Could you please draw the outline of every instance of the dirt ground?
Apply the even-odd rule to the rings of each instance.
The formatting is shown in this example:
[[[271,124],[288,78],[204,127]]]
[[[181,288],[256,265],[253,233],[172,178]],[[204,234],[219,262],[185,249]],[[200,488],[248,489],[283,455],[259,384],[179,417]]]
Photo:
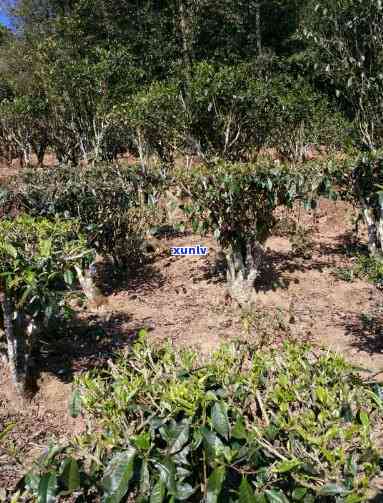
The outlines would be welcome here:
[[[212,239],[193,235],[182,235],[162,239],[166,247],[202,244],[209,247],[208,257],[172,257],[166,254],[158,255],[150,265],[119,282],[106,277],[105,286],[108,303],[97,309],[81,309],[76,320],[69,326],[54,334],[46,341],[40,363],[39,390],[29,402],[20,403],[14,399],[4,363],[0,367],[0,431],[9,423],[16,422],[15,427],[0,450],[0,488],[11,488],[24,468],[50,439],[64,441],[67,436],[80,433],[84,427],[82,419],[69,418],[67,405],[73,376],[87,369],[102,365],[118,349],[128,345],[139,329],[145,327],[154,341],[169,338],[177,344],[195,347],[205,353],[212,351],[220,342],[232,339],[244,334],[240,310],[226,298],[222,265],[216,245]],[[306,258],[294,253],[288,238],[273,236],[267,243],[267,263],[263,274],[257,285],[259,302],[256,309],[260,312],[280,313],[288,325],[288,332],[296,338],[310,339],[313,343],[339,351],[352,362],[376,374],[383,382],[383,324],[382,291],[365,281],[360,280],[349,282],[339,279],[335,273],[336,268],[352,268],[352,260],[345,251],[351,229],[352,208],[343,203],[322,201],[315,215],[304,213],[301,218],[304,224],[311,227],[313,243],[310,255]]]

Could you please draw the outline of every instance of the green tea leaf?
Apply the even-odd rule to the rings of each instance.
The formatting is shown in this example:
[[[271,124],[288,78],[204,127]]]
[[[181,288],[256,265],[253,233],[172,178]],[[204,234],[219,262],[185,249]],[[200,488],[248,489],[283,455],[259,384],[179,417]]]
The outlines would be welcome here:
[[[71,417],[75,418],[79,416],[81,412],[82,406],[81,395],[79,390],[75,389],[72,393],[69,403],[69,413]]]
[[[151,493],[150,498],[150,503],[163,503],[165,496],[166,487],[163,481],[159,480],[154,487]]]
[[[172,459],[168,458],[163,459],[154,463],[156,467],[160,473],[160,477],[163,482],[171,495],[175,495],[177,490],[176,485],[176,467]]]
[[[256,503],[256,499],[254,493],[254,491],[246,478],[243,478],[240,485],[239,494],[239,502],[237,503]]]
[[[245,425],[242,418],[238,418],[232,430],[231,435],[234,438],[240,440],[245,439],[247,438],[247,434],[246,430]]]
[[[133,440],[134,444],[137,448],[145,451],[149,449],[151,445],[151,437],[150,432],[144,432],[136,436]]]
[[[215,430],[216,431],[228,441],[229,435],[229,429],[230,427],[228,417],[227,406],[222,402],[215,402],[212,408],[212,414],[211,418],[212,420],[212,424]]]
[[[72,286],[74,282],[74,275],[72,271],[70,270],[66,270],[64,273],[64,280],[68,286]]]
[[[362,410],[361,412],[360,410],[359,416],[361,423],[365,428],[368,428],[370,424],[369,416],[368,416],[367,412]]]
[[[191,485],[187,483],[177,483],[176,499],[181,501],[185,501],[189,500],[189,499],[195,491]]]
[[[12,258],[16,259],[18,254],[18,252],[16,248],[11,244],[6,242],[2,242],[0,246],[0,250],[2,250],[7,254],[11,256]]]
[[[299,501],[303,499],[305,496],[307,492],[307,489],[303,487],[299,487],[301,488],[296,488],[292,493],[292,497],[295,501]]]
[[[273,490],[269,490],[265,491],[265,494],[269,503],[289,503],[288,499],[286,497],[283,492],[278,490],[272,489]]]
[[[167,426],[160,428],[160,433],[162,437],[166,440],[169,445],[168,450],[169,454],[174,454],[181,450],[187,442],[189,438],[189,424],[187,420],[184,420],[179,423],[174,422]]]
[[[106,469],[102,481],[102,486],[104,490],[103,503],[119,503],[124,497],[126,495],[129,488],[129,484],[133,474],[133,468],[136,455],[136,451],[133,447],[129,447],[127,451],[123,452],[120,452],[113,456]]]
[[[206,503],[218,503],[218,498],[221,493],[223,483],[225,479],[226,473],[225,467],[222,466],[215,469],[212,473],[208,479],[207,488],[207,496]]]
[[[327,400],[328,395],[327,390],[320,386],[316,386],[318,387],[315,389],[316,396],[318,400],[319,401],[323,404],[324,404],[328,401]]]
[[[278,463],[274,466],[273,471],[277,473],[284,473],[288,472],[301,465],[301,462],[297,460],[287,460]]]
[[[53,503],[57,501],[56,496],[58,487],[56,474],[52,473],[48,473],[41,477],[39,484],[38,491],[38,503]]]
[[[325,485],[321,487],[318,493],[318,495],[323,496],[333,496],[344,495],[348,492],[346,488],[343,486],[336,484],[331,483]]]
[[[51,256],[52,250],[52,240],[50,239],[44,239],[39,242],[39,249],[41,256],[47,258]]]
[[[60,479],[63,483],[69,494],[73,493],[76,490],[80,488],[80,474],[78,464],[76,460],[72,458],[67,458],[64,462],[62,468],[62,474]]]
[[[224,447],[223,443],[220,439],[215,433],[211,431],[206,428],[201,428],[201,432],[203,436],[207,452],[212,458],[217,458],[222,455],[224,451]]]

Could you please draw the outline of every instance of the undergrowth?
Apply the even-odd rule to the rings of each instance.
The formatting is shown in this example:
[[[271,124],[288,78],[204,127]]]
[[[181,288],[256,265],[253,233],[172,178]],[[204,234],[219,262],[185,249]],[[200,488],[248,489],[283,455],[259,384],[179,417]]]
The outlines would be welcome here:
[[[383,404],[378,387],[364,384],[353,369],[337,354],[314,350],[307,345],[288,343],[277,350],[257,350],[249,344],[237,342],[222,346],[214,355],[204,359],[191,350],[176,351],[170,344],[154,348],[143,331],[127,355],[121,354],[107,370],[88,373],[77,379],[70,409],[73,415],[84,414],[88,425],[87,432],[77,437],[66,447],[51,446],[19,484],[19,492],[26,491],[43,501],[48,490],[51,496],[74,494],[78,501],[101,501],[109,503],[132,501],[153,503],[182,501],[216,503],[223,502],[338,502],[355,503],[364,500],[372,479],[379,471],[379,455],[374,445],[374,432],[380,423]]]
[[[352,268],[338,268],[333,272],[340,280],[351,282],[357,279],[365,279],[374,284],[379,288],[383,290],[383,262],[382,258],[369,256],[362,254],[358,254],[355,259],[355,262]]]

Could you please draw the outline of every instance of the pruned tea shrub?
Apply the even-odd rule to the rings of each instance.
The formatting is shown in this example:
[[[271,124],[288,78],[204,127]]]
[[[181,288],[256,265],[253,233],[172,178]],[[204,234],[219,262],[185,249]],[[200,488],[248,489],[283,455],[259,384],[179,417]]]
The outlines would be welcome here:
[[[43,499],[49,489],[51,497],[74,494],[87,500],[117,503],[121,501],[160,502],[290,502],[363,502],[372,479],[379,470],[379,456],[373,444],[374,429],[379,422],[383,405],[380,388],[364,384],[350,366],[338,354],[311,350],[308,345],[287,344],[277,350],[255,350],[247,344],[235,343],[223,346],[212,356],[202,361],[198,354],[190,350],[176,351],[169,345],[154,349],[143,333],[128,354],[123,355],[105,371],[88,373],[78,379],[71,403],[72,414],[84,413],[89,427],[87,432],[77,437],[66,447],[51,447],[19,483],[19,488]]]
[[[195,231],[205,232],[210,231],[217,240],[226,258],[228,287],[231,296],[243,305],[252,301],[254,282],[260,273],[260,268],[263,258],[263,245],[271,233],[276,222],[275,210],[279,206],[292,207],[295,200],[301,200],[307,205],[312,205],[320,192],[324,192],[326,187],[326,177],[318,164],[307,164],[305,168],[294,169],[290,167],[271,163],[245,164],[226,164],[220,163],[211,168],[202,166],[180,174],[180,183],[191,200],[183,207],[188,215]]]
[[[140,246],[155,214],[155,203],[164,178],[154,173],[143,173],[136,167],[124,168],[117,166],[96,165],[87,167],[78,167],[65,166],[49,169],[35,169],[25,172],[22,176],[17,189],[22,199],[24,210],[33,216],[74,218],[78,220],[84,233],[87,237],[89,246],[96,249],[99,254],[112,256],[118,264],[126,264],[140,257]]]
[[[52,317],[64,309],[65,305],[64,293],[67,285],[72,285],[76,278],[76,271],[82,271],[93,259],[93,253],[88,249],[85,237],[79,234],[79,224],[74,221],[50,220],[22,215],[14,219],[0,219],[0,302],[1,308],[0,324],[4,330],[7,346],[8,359],[14,383],[22,395],[27,387],[29,357],[37,344],[36,335]]]

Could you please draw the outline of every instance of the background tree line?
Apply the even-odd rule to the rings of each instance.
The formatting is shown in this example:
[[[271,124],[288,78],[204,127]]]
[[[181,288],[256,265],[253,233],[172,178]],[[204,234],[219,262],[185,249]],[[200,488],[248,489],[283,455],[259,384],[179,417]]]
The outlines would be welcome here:
[[[295,0],[250,1],[182,0],[113,1],[103,0],[20,0],[9,8],[13,17],[14,33],[2,28],[0,39],[0,130],[2,155],[8,159],[21,156],[27,164],[33,152],[41,164],[47,149],[53,151],[60,161],[77,163],[80,159],[112,159],[126,149],[138,156],[144,165],[154,153],[164,162],[172,162],[177,154],[205,158],[252,159],[264,147],[272,147],[291,160],[303,160],[306,146],[313,143],[337,148],[351,143],[362,148],[374,148],[380,145],[381,132],[382,38],[380,31],[382,8],[378,0],[299,1]]]

